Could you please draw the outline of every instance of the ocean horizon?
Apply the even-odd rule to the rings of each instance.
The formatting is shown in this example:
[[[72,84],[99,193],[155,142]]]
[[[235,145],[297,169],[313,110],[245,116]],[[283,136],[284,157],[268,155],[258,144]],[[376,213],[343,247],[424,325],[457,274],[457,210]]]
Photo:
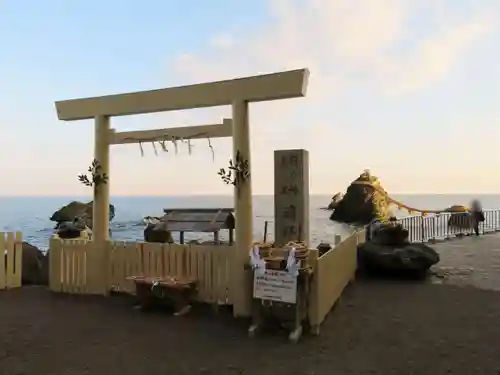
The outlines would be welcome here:
[[[112,239],[122,241],[139,241],[143,239],[144,224],[142,219],[146,216],[162,216],[164,208],[229,208],[234,207],[233,195],[186,195],[184,196],[112,196],[110,202],[115,205],[115,218],[111,223]],[[22,231],[24,240],[42,249],[46,249],[55,224],[49,220],[53,212],[73,200],[86,201],[93,199],[89,196],[0,196],[0,229],[5,232],[12,231]],[[456,204],[467,205],[474,199],[479,199],[486,210],[500,208],[500,194],[393,194],[393,198],[409,206],[425,210],[442,209]],[[321,210],[328,205],[332,195],[310,195],[310,242],[314,246],[321,242],[332,242],[337,233],[343,237],[354,231],[352,227],[329,220],[330,211]],[[253,195],[254,239],[259,240],[263,239],[264,223],[268,220],[268,238],[272,240],[274,231],[274,195]],[[203,240],[210,238],[211,234],[195,233],[186,234],[186,240],[196,239]],[[393,205],[393,213],[398,217],[410,216],[407,211],[400,211]],[[222,240],[227,239],[227,234],[223,230],[220,236]],[[178,236],[174,232],[174,240]]]

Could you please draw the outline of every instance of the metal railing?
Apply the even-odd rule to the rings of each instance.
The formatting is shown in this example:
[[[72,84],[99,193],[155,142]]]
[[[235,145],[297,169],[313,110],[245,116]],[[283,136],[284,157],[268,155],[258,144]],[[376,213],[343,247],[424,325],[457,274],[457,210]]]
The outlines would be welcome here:
[[[470,214],[464,213],[447,213],[436,214],[425,216],[411,216],[399,219],[396,221],[409,231],[409,242],[425,242],[448,239],[465,235],[470,235],[474,233],[473,223]],[[494,210],[484,210],[485,221],[480,223],[479,228],[481,234],[486,233],[500,231],[500,209]]]

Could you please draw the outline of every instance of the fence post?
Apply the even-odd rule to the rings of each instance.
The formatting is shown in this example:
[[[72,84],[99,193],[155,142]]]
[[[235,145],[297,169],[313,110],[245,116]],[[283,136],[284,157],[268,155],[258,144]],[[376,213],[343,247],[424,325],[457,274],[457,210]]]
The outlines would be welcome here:
[[[56,292],[60,292],[62,289],[62,284],[61,279],[62,277],[61,272],[62,272],[61,268],[62,246],[62,241],[57,237],[52,236],[50,240],[49,251],[49,286],[51,291]]]
[[[339,245],[342,241],[342,239],[341,235],[336,234],[334,238],[334,245],[335,247]]]
[[[437,242],[437,236],[438,232],[437,225],[437,217],[435,214],[433,217],[433,241],[434,243]]]
[[[422,243],[426,242],[424,240],[424,217],[421,213],[420,219],[421,225],[421,241]]]

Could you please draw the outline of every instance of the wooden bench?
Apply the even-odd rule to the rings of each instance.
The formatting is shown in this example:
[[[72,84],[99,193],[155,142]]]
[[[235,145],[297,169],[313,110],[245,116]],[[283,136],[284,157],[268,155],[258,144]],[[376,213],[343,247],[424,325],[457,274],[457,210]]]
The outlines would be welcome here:
[[[136,293],[139,303],[138,308],[145,309],[156,306],[161,301],[167,301],[172,303],[175,311],[174,315],[177,316],[183,315],[189,312],[191,308],[191,303],[196,292],[196,281],[188,279],[168,276],[157,277],[137,276],[131,276],[126,279],[134,281],[136,288]]]

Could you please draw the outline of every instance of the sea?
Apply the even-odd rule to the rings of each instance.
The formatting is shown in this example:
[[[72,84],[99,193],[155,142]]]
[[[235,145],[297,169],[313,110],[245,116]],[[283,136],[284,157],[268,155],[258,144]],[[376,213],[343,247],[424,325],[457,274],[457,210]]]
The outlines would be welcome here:
[[[164,208],[230,208],[234,206],[232,196],[199,196],[177,196],[112,197],[111,202],[115,207],[115,217],[110,224],[112,239],[119,241],[143,241],[144,216],[161,216]],[[49,239],[53,232],[55,223],[48,220],[54,211],[73,200],[90,201],[90,197],[26,197],[0,197],[0,230],[5,232],[12,231],[22,231],[24,240],[44,250],[48,248]],[[352,226],[335,222],[329,220],[330,212],[324,209],[329,203],[332,196],[322,195],[311,195],[310,200],[310,243],[314,246],[322,242],[333,243],[335,235],[347,236],[355,230]],[[484,209],[500,209],[500,195],[481,195],[477,194],[459,195],[433,194],[435,195],[394,195],[393,198],[412,207],[423,209],[443,209],[452,205],[469,205],[473,199],[480,199]],[[274,225],[274,204],[272,195],[266,196],[253,196],[254,228],[254,240],[263,240],[265,222],[268,221],[268,240],[273,239]],[[185,233],[186,240],[196,239],[201,241],[210,239],[213,234],[199,233]],[[393,206],[393,213],[398,218],[409,216],[407,211],[399,211]],[[219,234],[222,240],[227,239],[227,232]]]

